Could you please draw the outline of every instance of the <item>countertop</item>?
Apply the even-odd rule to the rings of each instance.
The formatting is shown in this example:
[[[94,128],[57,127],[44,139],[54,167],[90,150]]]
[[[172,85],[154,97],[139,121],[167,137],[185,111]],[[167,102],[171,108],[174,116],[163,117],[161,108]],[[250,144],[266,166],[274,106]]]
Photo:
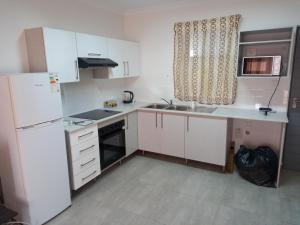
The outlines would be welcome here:
[[[152,103],[146,102],[133,102],[135,103],[125,104],[120,104],[116,107],[110,108],[100,107],[97,109],[109,110],[116,111],[120,111],[121,113],[102,119],[98,120],[90,120],[77,118],[67,117],[64,118],[65,123],[64,126],[66,132],[74,132],[85,128],[89,126],[111,120],[112,119],[117,118],[121,116],[123,116],[140,108],[142,108],[151,104]],[[76,125],[68,122],[70,121],[76,122],[81,121],[86,121],[87,125]],[[90,109],[93,110],[95,109]]]
[[[82,126],[84,125],[75,125],[68,122],[68,121],[72,121],[76,122],[79,121],[83,121],[84,119],[73,118],[69,117],[65,117],[65,132],[72,132],[103,122],[126,115],[128,113],[132,112],[136,110],[147,111],[154,111],[168,113],[173,113],[187,115],[214,117],[241,119],[272,122],[281,123],[288,123],[288,118],[286,112],[272,112],[265,116],[264,113],[257,111],[259,110],[254,110],[234,108],[217,107],[217,108],[214,112],[210,113],[196,112],[192,110],[190,111],[176,111],[161,109],[154,109],[144,108],[152,103],[146,102],[135,102],[130,104],[120,104],[119,106],[111,108],[105,108],[103,107],[99,109],[106,109],[116,111],[120,111],[121,113],[99,120],[86,120],[88,125]]]

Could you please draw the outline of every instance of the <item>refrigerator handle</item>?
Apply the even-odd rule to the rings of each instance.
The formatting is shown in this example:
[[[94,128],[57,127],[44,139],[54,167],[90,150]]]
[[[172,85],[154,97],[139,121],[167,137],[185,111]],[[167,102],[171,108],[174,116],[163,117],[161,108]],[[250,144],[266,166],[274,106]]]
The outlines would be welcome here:
[[[62,118],[57,118],[59,119],[52,120],[49,122],[54,123],[55,123],[62,120]]]
[[[26,126],[21,128],[17,128],[17,129],[28,130],[26,129],[31,129],[35,128],[42,127],[55,123],[62,120],[62,118],[57,119],[53,120],[38,124]]]

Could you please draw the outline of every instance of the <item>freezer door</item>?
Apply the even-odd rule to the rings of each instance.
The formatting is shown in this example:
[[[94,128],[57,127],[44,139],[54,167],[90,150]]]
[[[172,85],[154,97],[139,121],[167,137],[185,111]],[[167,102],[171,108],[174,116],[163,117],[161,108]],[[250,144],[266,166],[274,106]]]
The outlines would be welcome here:
[[[20,155],[22,166],[24,187],[26,192],[27,206],[23,211],[27,212],[21,217],[32,225],[39,225],[44,223],[58,214],[71,205],[69,179],[67,161],[67,157],[63,124],[62,119],[55,121],[42,124],[30,128],[22,129],[17,129],[17,133],[19,142]],[[29,213],[29,218],[25,215]]]
[[[15,124],[16,128],[19,128],[41,123],[57,119],[62,117],[61,95],[60,93],[59,84],[54,83],[50,84],[51,80],[49,74],[45,73],[40,74],[26,74],[10,76],[9,79],[11,95],[14,111]]]

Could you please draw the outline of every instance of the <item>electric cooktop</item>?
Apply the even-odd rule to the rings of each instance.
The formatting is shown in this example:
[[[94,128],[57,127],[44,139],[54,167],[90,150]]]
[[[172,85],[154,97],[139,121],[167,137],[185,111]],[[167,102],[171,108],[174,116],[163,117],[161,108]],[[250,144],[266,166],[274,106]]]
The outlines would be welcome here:
[[[84,113],[78,114],[72,116],[70,117],[84,119],[94,120],[98,120],[115,115],[120,113],[122,113],[118,111],[104,110],[97,109],[95,110],[89,111]]]

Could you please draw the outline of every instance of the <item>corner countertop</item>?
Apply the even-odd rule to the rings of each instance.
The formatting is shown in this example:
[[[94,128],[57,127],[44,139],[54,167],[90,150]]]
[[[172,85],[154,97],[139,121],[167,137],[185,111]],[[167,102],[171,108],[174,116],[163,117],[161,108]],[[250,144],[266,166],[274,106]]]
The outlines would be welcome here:
[[[77,118],[69,117],[65,117],[64,120],[64,127],[65,131],[69,133],[84,129],[90,126],[117,118],[123,116],[140,108],[142,108],[151,104],[152,103],[146,102],[133,102],[135,103],[125,104],[120,104],[116,107],[109,108],[101,107],[97,109],[99,109],[115,111],[119,111],[122,113],[115,114],[115,115],[98,120],[90,120]],[[77,122],[82,121],[86,121],[86,125],[77,125],[70,123],[70,121]],[[92,110],[94,109],[89,109]]]
[[[65,122],[65,131],[71,133],[102,122],[108,121],[112,119],[120,117],[137,110],[144,111],[154,111],[164,113],[173,113],[187,115],[214,117],[225,118],[240,119],[261,121],[281,123],[288,123],[288,118],[286,112],[272,112],[265,116],[264,113],[260,112],[257,110],[234,108],[217,107],[215,111],[211,113],[207,113],[191,111],[174,111],[162,109],[158,109],[144,108],[152,103],[146,102],[136,102],[129,104],[120,104],[119,106],[112,108],[99,108],[104,109],[116,111],[120,111],[121,113],[99,120],[85,120],[87,125],[76,125],[69,122],[70,121],[78,122],[79,121],[85,121],[82,119],[67,117],[64,118]]]

